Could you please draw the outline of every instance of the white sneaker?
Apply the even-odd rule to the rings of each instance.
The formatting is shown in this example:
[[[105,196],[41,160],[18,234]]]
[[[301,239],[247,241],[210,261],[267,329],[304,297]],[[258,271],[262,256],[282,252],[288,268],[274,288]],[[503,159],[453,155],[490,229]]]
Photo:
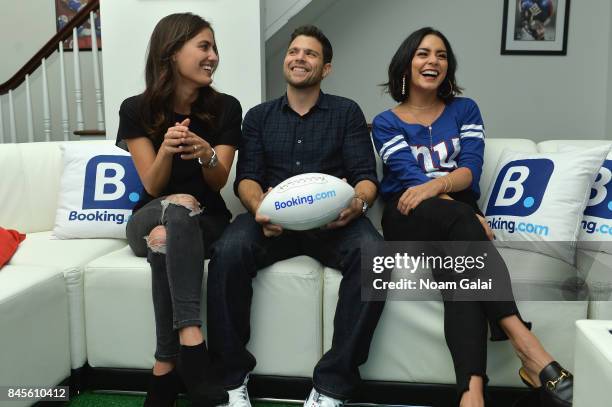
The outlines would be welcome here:
[[[342,407],[346,401],[333,398],[322,394],[318,392],[313,388],[310,393],[309,397],[304,403],[304,407]]]
[[[252,407],[250,401],[248,393],[247,386],[249,376],[247,375],[244,380],[243,384],[239,387],[232,390],[228,390],[229,400],[228,404],[222,406],[233,407]]]

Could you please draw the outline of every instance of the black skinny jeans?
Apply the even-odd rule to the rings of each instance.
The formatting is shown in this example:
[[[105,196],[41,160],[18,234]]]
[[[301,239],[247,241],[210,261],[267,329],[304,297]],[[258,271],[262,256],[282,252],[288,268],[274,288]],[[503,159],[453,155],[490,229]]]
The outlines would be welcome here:
[[[252,281],[258,270],[281,260],[301,255],[309,255],[329,267],[340,269],[342,276],[334,320],[334,331],[331,348],[314,367],[313,386],[321,393],[339,399],[349,399],[361,381],[358,367],[367,360],[371,340],[384,306],[384,301],[361,301],[360,246],[383,239],[366,217],[359,217],[342,228],[326,230],[320,229],[300,232],[284,231],[280,236],[268,238],[264,236],[261,226],[249,212],[238,216],[227,229],[221,238],[213,245],[208,277],[208,311],[209,344],[212,357],[222,373],[221,381],[227,389],[236,388],[242,384],[245,377],[255,367],[256,359],[246,348],[250,335],[250,311],[252,296]]]
[[[453,360],[459,397],[469,389],[469,380],[472,375],[481,376],[487,382],[486,370],[487,350],[487,322],[491,331],[491,340],[496,341],[508,339],[498,322],[503,318],[512,315],[517,315],[530,330],[531,324],[523,321],[514,301],[444,301],[444,326],[445,338]],[[481,213],[477,206],[475,199],[470,191],[463,191],[459,193],[450,194],[455,200],[448,200],[435,197],[424,201],[406,216],[397,211],[397,204],[402,193],[397,194],[387,201],[382,219],[382,226],[385,239],[391,241],[488,241],[486,234],[475,213]],[[511,284],[509,276],[504,269],[504,275],[496,275],[496,284]],[[493,243],[488,253],[497,253]]]
[[[209,247],[222,233],[229,221],[224,216],[204,212],[192,216],[189,208],[175,204],[168,204],[164,211],[162,204],[163,198],[157,198],[139,209],[129,220],[126,231],[129,245],[138,257],[147,257],[152,273],[152,294],[154,309],[157,341],[155,359],[162,361],[173,361],[178,355],[180,348],[178,329],[189,326],[201,326],[200,308],[204,262]],[[145,239],[153,228],[160,225],[166,226],[166,253],[150,250]]]

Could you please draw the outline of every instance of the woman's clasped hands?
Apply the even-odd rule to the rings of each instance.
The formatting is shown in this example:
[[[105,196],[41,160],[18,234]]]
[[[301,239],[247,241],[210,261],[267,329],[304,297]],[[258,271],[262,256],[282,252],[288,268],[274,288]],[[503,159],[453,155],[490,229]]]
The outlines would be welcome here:
[[[190,119],[188,118],[179,123],[177,121],[174,126],[167,129],[160,150],[169,155],[180,153],[180,158],[184,160],[192,160],[199,159],[204,162],[209,161],[213,154],[212,147],[208,142],[189,130]]]

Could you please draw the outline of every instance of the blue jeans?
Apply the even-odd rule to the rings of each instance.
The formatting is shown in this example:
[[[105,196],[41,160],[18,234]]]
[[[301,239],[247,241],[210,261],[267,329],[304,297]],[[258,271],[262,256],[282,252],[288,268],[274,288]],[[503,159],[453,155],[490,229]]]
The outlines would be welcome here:
[[[331,348],[314,367],[313,384],[319,392],[338,399],[349,399],[361,381],[358,367],[367,360],[371,340],[384,306],[384,302],[362,302],[361,297],[360,265],[361,245],[383,239],[366,217],[356,218],[345,227],[331,230],[314,230],[301,232],[285,231],[279,236],[270,238],[264,236],[261,225],[256,222],[250,213],[239,215],[213,246],[208,279],[208,314],[209,342],[212,358],[219,366],[222,373],[221,382],[229,389],[239,387],[248,373],[254,369],[256,362],[255,358],[246,348],[250,335],[250,309],[252,297],[252,281],[258,270],[281,260],[300,255],[307,255],[316,259],[326,266],[340,270],[343,276],[334,321],[334,332]]]
[[[152,277],[152,295],[154,308],[157,340],[155,359],[163,361],[174,360],[178,355],[180,349],[178,329],[189,326],[202,326],[200,314],[201,290],[205,256],[212,242],[220,236],[229,222],[224,215],[210,214],[203,212],[191,217],[190,210],[183,206],[172,204],[163,209],[161,202],[164,198],[157,198],[139,209],[129,220],[126,232],[129,245],[137,256],[146,257],[151,267]],[[166,230],[165,253],[152,250],[145,241],[152,229],[162,224]]]

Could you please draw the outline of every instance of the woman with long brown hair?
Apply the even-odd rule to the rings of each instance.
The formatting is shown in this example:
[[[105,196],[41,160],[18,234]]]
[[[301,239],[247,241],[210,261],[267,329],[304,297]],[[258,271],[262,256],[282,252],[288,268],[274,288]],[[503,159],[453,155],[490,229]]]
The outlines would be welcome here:
[[[227,392],[215,382],[205,341],[201,329],[200,307],[204,260],[210,246],[221,234],[232,218],[219,192],[227,180],[241,134],[241,106],[235,98],[215,91],[211,85],[219,60],[214,31],[207,21],[191,13],[169,15],[160,20],[151,35],[146,64],[146,89],[142,94],[128,98],[121,105],[117,144],[128,148],[144,188],[127,226],[128,243],[137,256],[147,257],[152,273],[152,291],[157,341],[153,372],[144,406],[170,406],[175,404],[181,379],[194,406],[211,406],[228,402]]]

